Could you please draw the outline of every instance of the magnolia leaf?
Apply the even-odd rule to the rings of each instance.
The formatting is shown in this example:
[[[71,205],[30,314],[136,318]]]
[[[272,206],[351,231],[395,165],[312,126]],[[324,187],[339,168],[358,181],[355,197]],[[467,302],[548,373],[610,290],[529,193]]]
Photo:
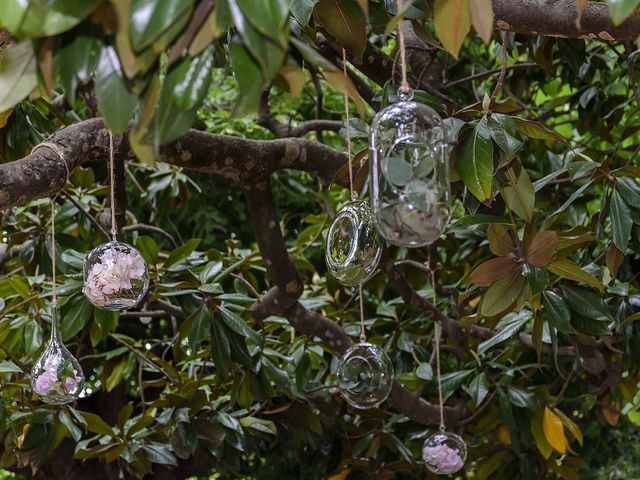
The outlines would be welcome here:
[[[492,190],[494,172],[493,161],[493,145],[487,125],[486,116],[480,120],[476,126],[464,139],[457,151],[456,158],[456,167],[457,171],[464,183],[472,194],[482,203],[489,203],[493,197]]]
[[[364,17],[358,17],[339,0],[319,0],[315,7],[315,15],[321,25],[354,57],[357,62],[361,62],[367,41],[367,35]]]
[[[491,252],[498,256],[505,256],[513,252],[516,248],[513,242],[513,239],[508,230],[504,225],[491,223],[487,230],[487,235]]]
[[[530,427],[536,446],[544,458],[547,459],[552,455],[553,449],[547,440],[544,433],[543,428],[543,424],[542,417],[539,413],[531,418]]]
[[[478,34],[487,45],[490,42],[493,31],[494,21],[494,15],[492,1],[490,0],[469,0],[471,18],[474,28]]]
[[[553,449],[562,454],[566,453],[568,443],[564,433],[563,424],[561,420],[549,407],[545,407],[543,417],[543,429],[544,435],[549,444],[553,447]]]
[[[609,8],[609,12],[614,25],[618,25],[622,23],[625,19],[633,13],[640,4],[640,0],[607,0]]]
[[[611,275],[612,279],[615,279],[621,266],[625,259],[625,254],[618,249],[613,243],[607,250],[606,259],[606,264],[609,271]]]
[[[466,36],[470,32],[471,22],[470,8],[468,0],[436,0],[434,8],[434,22],[436,34],[440,40],[445,49],[449,51],[456,59]]]
[[[513,257],[497,257],[483,263],[472,272],[468,282],[482,287],[486,287],[509,274],[516,265],[516,259]]]
[[[511,169],[506,170],[506,175],[509,185],[505,187],[501,190],[502,195],[506,202],[508,207],[519,217],[529,223],[533,217],[535,202],[535,194],[532,182],[525,168],[521,168],[520,173],[516,180],[515,172]]]
[[[547,269],[551,272],[563,278],[590,285],[601,291],[603,290],[602,282],[589,273],[581,269],[579,265],[572,261],[567,259],[555,259],[547,265]]]
[[[640,209],[640,186],[634,179],[626,177],[621,177],[616,182],[616,190],[624,200],[628,206]],[[636,223],[638,223],[639,219]]]
[[[534,236],[525,254],[526,261],[530,264],[538,267],[542,267],[546,265],[551,261],[556,250],[558,238],[556,232],[548,229],[547,231],[539,232]]]
[[[575,440],[577,440],[582,447],[583,443],[583,435],[578,425],[574,422],[568,417],[560,410],[556,408],[553,408],[553,412],[560,418],[563,424],[571,434]]]
[[[530,312],[524,311],[519,313],[510,313],[501,319],[496,327],[497,331],[492,337],[482,342],[478,347],[478,354],[481,355],[496,345],[513,337],[527,322],[531,317]]]
[[[37,86],[37,73],[36,60],[31,41],[29,40],[19,43],[10,45],[5,48],[0,56],[0,112],[4,112],[12,108],[18,103],[28,96]]]
[[[366,106],[364,101],[358,92],[352,80],[341,71],[340,70],[324,69],[323,74],[326,81],[337,90],[344,94],[345,93],[354,101],[360,117],[363,118],[365,117]]]
[[[544,316],[550,326],[563,333],[573,333],[574,330],[570,323],[571,313],[569,307],[563,298],[554,292],[548,290],[543,292],[542,296],[544,309],[543,310]]]
[[[561,142],[567,144],[566,140],[562,136],[546,127],[541,123],[537,121],[513,117],[517,130],[521,133],[526,135],[531,138],[544,140]]]
[[[611,197],[610,213],[613,241],[617,248],[624,253],[631,238],[631,231],[634,223],[631,210],[617,190],[614,190]]]

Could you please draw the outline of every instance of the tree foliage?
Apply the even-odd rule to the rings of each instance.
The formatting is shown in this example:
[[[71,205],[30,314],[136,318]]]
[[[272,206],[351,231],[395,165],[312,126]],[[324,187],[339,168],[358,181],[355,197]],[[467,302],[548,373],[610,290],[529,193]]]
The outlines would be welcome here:
[[[465,478],[597,478],[591,467],[611,468],[601,455],[617,456],[640,419],[637,321],[640,317],[640,183],[637,51],[632,42],[557,38],[494,30],[493,2],[480,0],[407,1],[400,12],[394,2],[351,0],[171,0],[11,1],[2,6],[0,50],[0,206],[0,262],[0,467],[41,478],[179,478],[216,472],[217,478],[424,478],[420,445],[438,422],[433,359],[434,321],[443,325],[442,384],[450,429],[462,434],[470,449]],[[368,120],[393,97],[398,79],[396,26],[406,34],[409,76],[418,100],[437,109],[449,126],[453,213],[447,232],[433,247],[413,250],[387,248],[379,272],[365,287],[365,322],[370,340],[388,351],[396,370],[395,400],[373,411],[355,412],[335,391],[337,355],[345,346],[334,335],[358,338],[357,292],[339,286],[325,271],[324,239],[335,210],[348,199],[345,165],[330,164],[329,151],[344,149],[343,93],[357,114],[349,124],[359,168],[355,184],[366,183]],[[151,268],[152,286],[139,310],[117,315],[93,308],[81,294],[82,255],[106,238],[100,229],[108,223],[108,176],[103,162],[78,163],[57,199],[57,244],[51,246],[49,205],[38,175],[8,169],[33,158],[32,147],[76,124],[81,129],[96,114],[125,142],[127,210],[122,233],[140,250]],[[75,404],[59,408],[42,405],[31,391],[27,374],[49,333],[52,254],[58,257],[63,337],[87,374],[86,394]],[[212,167],[192,158],[191,127],[206,133],[212,141],[244,149],[238,159],[213,151]],[[608,0],[612,28],[634,18],[638,0]],[[272,171],[259,170],[273,138],[284,145]],[[284,277],[295,285],[279,311],[269,302]],[[271,263],[281,240],[265,231],[282,231],[291,262]],[[105,129],[88,130],[87,149],[98,148]],[[571,3],[570,18],[580,20],[581,8],[598,9],[594,2]],[[14,192],[18,174],[33,179],[33,190]],[[180,159],[165,155],[168,144],[184,146]],[[281,216],[268,217],[272,192]],[[287,138],[304,136],[314,141],[302,145]],[[312,157],[310,144],[327,145]],[[343,73],[342,48],[346,49],[347,75]]]

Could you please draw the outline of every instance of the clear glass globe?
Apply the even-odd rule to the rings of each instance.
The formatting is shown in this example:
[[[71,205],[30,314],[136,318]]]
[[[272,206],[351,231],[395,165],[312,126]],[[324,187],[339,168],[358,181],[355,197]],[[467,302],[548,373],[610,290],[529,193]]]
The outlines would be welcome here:
[[[118,241],[112,241],[98,246],[85,256],[83,268],[84,278],[83,293],[92,304],[101,309],[114,311],[127,309],[136,306],[146,294],[149,286],[148,267],[140,252],[132,246]]]
[[[398,101],[382,110],[374,117],[370,131],[371,172],[370,179],[372,208],[375,221],[381,235],[389,242],[397,246],[417,247],[430,244],[437,240],[443,232],[449,217],[449,194],[450,190],[447,154],[446,132],[441,117],[431,107],[412,101],[413,92],[401,93]]]
[[[425,464],[430,471],[437,474],[445,475],[455,473],[459,471],[463,468],[467,454],[467,448],[463,439],[458,435],[454,433],[445,431],[436,433],[428,437],[423,446],[422,454]]]
[[[58,330],[58,320],[59,314],[57,306],[53,306],[51,337],[47,346],[35,363],[31,371],[31,385],[34,391],[42,401],[51,404],[67,404],[77,399],[82,391],[85,379],[80,364],[64,345],[61,340]]]
[[[363,283],[371,277],[377,268],[382,251],[382,242],[374,223],[369,203],[362,201],[351,201],[342,207],[331,224],[327,237],[325,255],[327,267],[331,275],[341,284],[347,286],[356,286]]]
[[[393,366],[387,354],[381,349],[369,343],[359,343],[351,346],[341,357],[337,371],[339,388],[342,395],[349,404],[358,409],[366,409],[376,407],[386,400],[392,390],[394,371]]]

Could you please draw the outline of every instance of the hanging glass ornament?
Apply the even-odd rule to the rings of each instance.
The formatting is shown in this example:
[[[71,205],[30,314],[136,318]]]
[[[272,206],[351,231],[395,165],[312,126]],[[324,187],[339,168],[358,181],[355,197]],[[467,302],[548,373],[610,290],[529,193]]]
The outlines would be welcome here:
[[[48,345],[35,363],[31,371],[31,384],[34,391],[42,401],[51,404],[64,404],[72,402],[78,398],[83,389],[85,379],[80,364],[64,345],[59,335],[59,313],[58,306],[54,303],[52,307],[51,336]]]
[[[138,250],[130,245],[114,240],[98,246],[86,255],[83,266],[84,283],[83,292],[87,299],[98,308],[115,311],[134,307],[140,302],[147,292],[149,284],[148,269],[146,262]]]
[[[393,366],[387,354],[381,349],[370,343],[363,342],[353,345],[344,353],[340,360],[337,373],[338,377],[338,384],[341,394],[349,404],[356,408],[365,409],[376,407],[386,400],[392,390],[394,371]]]
[[[467,454],[467,448],[463,439],[458,435],[454,433],[446,431],[440,431],[428,437],[424,444],[422,452],[423,459],[428,469],[432,472],[437,474],[446,475],[458,472],[463,468]]]
[[[370,206],[367,202],[355,200],[345,204],[339,211],[331,225],[327,236],[325,256],[328,269],[331,275],[341,284],[347,286],[356,286],[363,283],[371,277],[377,268],[382,251],[382,242],[374,223]]]
[[[449,181],[445,129],[441,118],[436,111],[425,105],[413,101],[413,91],[401,89],[398,94],[399,100],[382,110],[375,116],[370,130],[371,174],[371,200],[374,218],[381,235],[392,244],[400,246],[417,247],[433,243],[444,231],[449,215]]]

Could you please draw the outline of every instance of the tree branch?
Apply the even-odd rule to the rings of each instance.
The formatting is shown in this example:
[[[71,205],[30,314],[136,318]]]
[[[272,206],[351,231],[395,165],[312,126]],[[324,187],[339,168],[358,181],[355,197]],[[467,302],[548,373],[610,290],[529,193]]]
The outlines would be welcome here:
[[[267,141],[248,140],[236,137],[218,135],[192,130],[179,139],[162,147],[159,160],[183,167],[187,170],[220,175],[243,185],[252,185],[264,180],[275,171],[288,168],[307,172],[330,182],[339,168],[347,162],[346,155],[320,143],[303,139],[283,139]],[[40,148],[22,159],[0,165],[0,209],[24,204],[31,200],[50,196],[62,189],[66,180],[66,170],[54,152],[46,148]],[[69,171],[78,165],[93,161],[103,161],[108,158],[109,146],[108,131],[101,119],[91,119],[59,129],[47,141],[58,145],[63,152]],[[119,145],[115,138],[115,149],[121,149],[131,156],[125,144]],[[347,185],[347,178],[337,180],[338,184]]]
[[[493,0],[496,28],[520,33],[547,36],[605,40],[609,41],[634,40],[640,35],[640,16],[633,14],[624,22],[616,27],[611,21],[606,3],[588,1],[585,6],[581,21],[581,30],[576,24],[577,12],[575,0]]]

